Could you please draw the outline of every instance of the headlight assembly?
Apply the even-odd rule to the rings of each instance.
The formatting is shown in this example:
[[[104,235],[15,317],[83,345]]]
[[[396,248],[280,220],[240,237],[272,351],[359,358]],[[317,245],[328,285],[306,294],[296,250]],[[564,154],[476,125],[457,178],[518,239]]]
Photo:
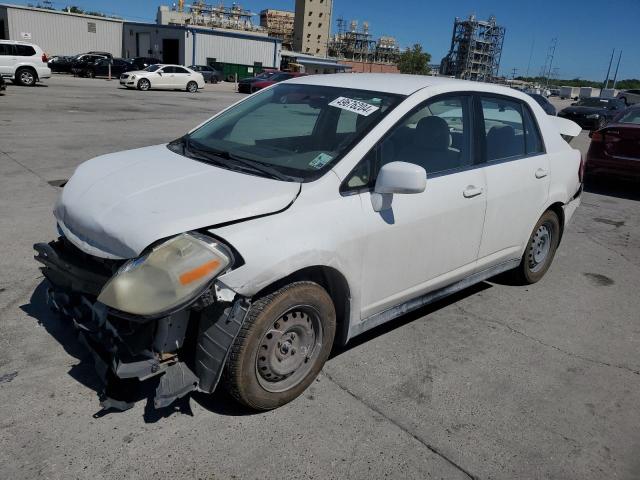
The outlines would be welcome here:
[[[166,312],[192,300],[200,293],[205,285],[225,270],[231,264],[233,257],[228,248],[211,238],[197,233],[185,233],[172,238],[156,247],[145,255],[127,262],[109,281],[101,291],[97,300],[110,307],[128,313],[148,316]]]
[[[598,114],[588,114],[586,117],[586,118],[591,119],[597,119],[601,116]]]

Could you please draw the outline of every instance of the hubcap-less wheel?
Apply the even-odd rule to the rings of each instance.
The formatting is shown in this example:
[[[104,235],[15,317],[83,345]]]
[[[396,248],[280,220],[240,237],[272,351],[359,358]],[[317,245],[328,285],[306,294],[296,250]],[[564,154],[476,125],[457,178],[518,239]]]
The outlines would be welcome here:
[[[33,73],[31,71],[27,70],[22,70],[19,74],[19,79],[21,84],[26,86],[30,86],[34,84],[35,82],[35,77]]]
[[[550,224],[544,223],[537,229],[531,240],[531,247],[529,257],[529,267],[532,272],[536,272],[543,268],[548,258],[552,243],[552,228]]]
[[[197,83],[193,82],[189,82],[187,86],[187,90],[191,93],[193,93],[197,92],[198,88],[198,87]]]
[[[145,91],[149,90],[150,86],[150,82],[149,81],[145,79],[141,79],[138,84],[138,88],[143,91]]]
[[[256,355],[256,372],[259,383],[266,390],[270,392],[282,392],[295,386],[306,377],[321,349],[323,338],[323,331],[318,312],[310,306],[299,306],[289,310],[274,321],[261,340],[259,349]]]

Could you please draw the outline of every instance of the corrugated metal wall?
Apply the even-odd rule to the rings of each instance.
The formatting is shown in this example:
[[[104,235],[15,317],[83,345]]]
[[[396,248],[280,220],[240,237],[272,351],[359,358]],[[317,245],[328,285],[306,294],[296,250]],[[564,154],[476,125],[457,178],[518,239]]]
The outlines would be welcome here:
[[[196,64],[206,64],[207,58],[215,58],[218,62],[248,65],[252,65],[256,62],[260,62],[264,67],[279,68],[281,44],[270,39],[255,40],[243,37],[242,38],[204,33],[197,31],[195,35],[196,48],[195,53]],[[192,48],[191,41],[193,40],[190,35],[188,48]],[[187,56],[191,59],[192,52],[187,49]]]
[[[103,20],[91,17],[61,14],[7,7],[9,39],[25,41],[39,45],[46,53],[68,55],[82,53],[89,51],[105,51],[117,56],[122,55],[122,22]],[[23,34],[30,34],[31,39],[25,39]],[[91,31],[93,27],[90,23],[95,25],[95,34]]]
[[[132,23],[125,23],[123,27],[123,56],[131,58],[138,56],[158,58],[164,62],[163,45],[163,39],[177,39],[179,42],[179,64],[190,65],[191,59],[191,46],[185,43],[185,30],[178,28],[170,28],[158,26],[150,24],[145,25]],[[141,50],[136,39],[140,34],[145,35],[149,35],[150,41],[151,52]]]

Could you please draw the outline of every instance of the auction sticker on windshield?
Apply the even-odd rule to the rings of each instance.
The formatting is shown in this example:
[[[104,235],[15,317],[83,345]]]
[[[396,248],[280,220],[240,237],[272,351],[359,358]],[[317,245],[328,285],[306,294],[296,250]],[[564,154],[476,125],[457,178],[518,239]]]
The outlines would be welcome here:
[[[339,108],[364,116],[368,116],[373,113],[379,109],[379,107],[357,100],[352,99],[345,97],[339,97],[328,104],[331,106]]]

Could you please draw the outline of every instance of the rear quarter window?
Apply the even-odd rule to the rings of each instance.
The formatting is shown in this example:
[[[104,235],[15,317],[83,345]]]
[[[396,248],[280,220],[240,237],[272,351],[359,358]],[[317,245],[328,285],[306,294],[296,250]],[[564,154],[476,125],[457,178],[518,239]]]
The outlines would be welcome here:
[[[32,56],[36,55],[36,52],[34,48],[30,46],[26,45],[15,45],[16,53],[17,56]]]

